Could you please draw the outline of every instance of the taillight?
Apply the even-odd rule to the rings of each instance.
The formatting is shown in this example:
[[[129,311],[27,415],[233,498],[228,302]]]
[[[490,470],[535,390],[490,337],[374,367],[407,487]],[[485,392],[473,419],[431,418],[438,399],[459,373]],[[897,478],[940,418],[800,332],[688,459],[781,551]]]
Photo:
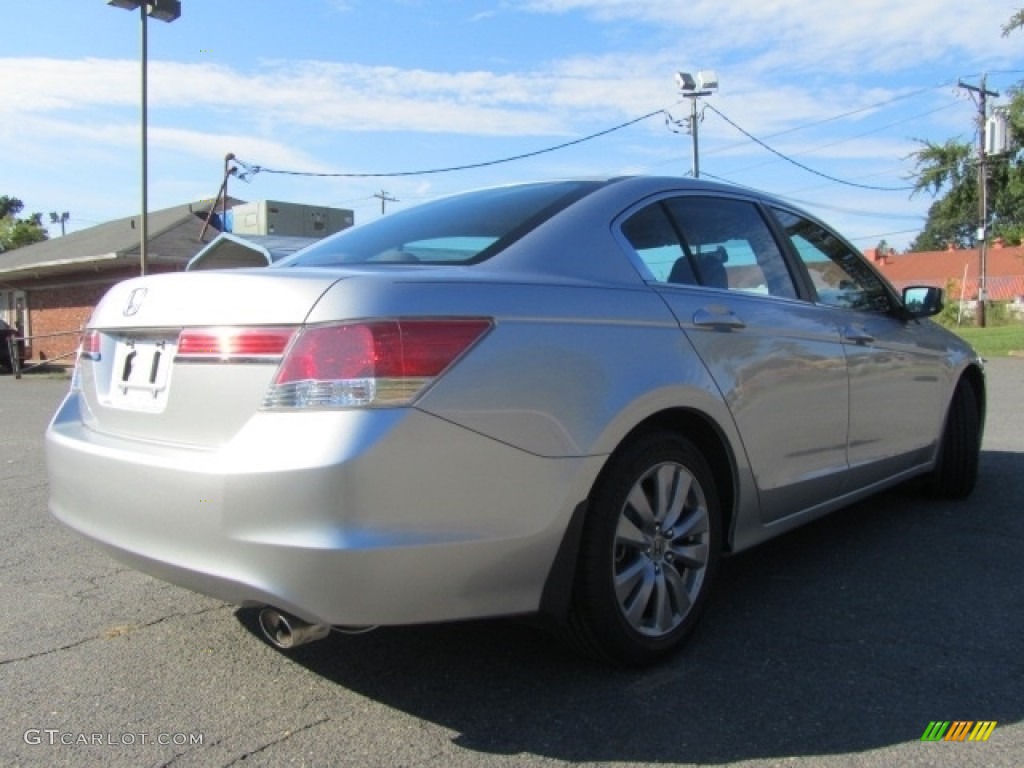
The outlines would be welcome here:
[[[89,330],[84,333],[82,338],[79,350],[79,359],[84,360],[99,361],[101,357],[101,334],[96,330]]]
[[[492,327],[490,319],[431,319],[375,321],[309,327],[302,330],[289,349],[263,402],[263,408],[314,408],[405,405],[411,402]]]
[[[184,329],[179,336],[175,361],[180,362],[275,362],[279,360],[295,332],[294,328],[287,327],[255,328],[224,328]]]

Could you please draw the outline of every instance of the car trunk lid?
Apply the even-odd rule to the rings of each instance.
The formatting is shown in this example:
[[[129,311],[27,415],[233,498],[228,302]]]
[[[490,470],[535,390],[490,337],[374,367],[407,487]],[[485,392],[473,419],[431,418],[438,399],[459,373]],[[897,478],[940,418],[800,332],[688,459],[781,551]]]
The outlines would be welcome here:
[[[234,271],[147,276],[125,281],[112,288],[92,313],[74,385],[82,400],[83,422],[96,431],[124,437],[212,449],[230,440],[256,413],[294,329],[300,327],[323,294],[343,276],[331,270],[240,270]]]

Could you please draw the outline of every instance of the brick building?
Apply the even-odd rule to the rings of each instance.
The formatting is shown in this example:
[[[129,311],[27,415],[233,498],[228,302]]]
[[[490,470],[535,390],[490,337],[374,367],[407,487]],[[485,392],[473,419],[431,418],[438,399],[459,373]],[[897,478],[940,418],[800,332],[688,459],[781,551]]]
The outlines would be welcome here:
[[[79,341],[77,333],[86,323],[94,307],[106,291],[117,282],[138,275],[140,238],[138,217],[127,217],[4,253],[0,253],[0,317],[30,338],[28,356],[35,360],[67,359],[74,353]],[[147,271],[153,273],[183,270],[188,262],[220,233],[220,219],[214,215],[210,227],[203,231],[212,202],[203,201],[150,212],[148,218]],[[240,202],[229,198],[229,205]]]

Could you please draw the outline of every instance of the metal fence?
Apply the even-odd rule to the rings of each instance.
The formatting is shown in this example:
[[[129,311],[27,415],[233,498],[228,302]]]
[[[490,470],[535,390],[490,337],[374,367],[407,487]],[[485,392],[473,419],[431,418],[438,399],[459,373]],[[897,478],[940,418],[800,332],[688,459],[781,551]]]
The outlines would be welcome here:
[[[24,366],[21,365],[20,350],[26,342],[36,339],[52,338],[66,336],[81,336],[82,330],[77,330],[29,336],[19,336],[12,334],[8,336],[7,341],[10,363],[14,377],[20,380],[24,371],[30,371],[47,365],[59,360],[74,357],[77,353],[77,349],[67,353]]]

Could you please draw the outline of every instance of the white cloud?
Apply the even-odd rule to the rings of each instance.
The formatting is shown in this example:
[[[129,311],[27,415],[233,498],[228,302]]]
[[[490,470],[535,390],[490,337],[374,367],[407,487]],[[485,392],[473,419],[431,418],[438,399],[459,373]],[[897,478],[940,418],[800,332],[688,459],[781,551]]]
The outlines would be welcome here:
[[[772,146],[816,166],[865,163],[864,173],[898,166],[916,136],[969,134],[973,105],[952,99],[952,89],[916,95],[887,118],[879,104],[959,75],[1016,63],[1020,38],[1002,39],[999,29],[1021,0],[985,0],[985,12],[968,9],[961,0],[766,0],[734,4],[713,0],[503,0],[470,19],[484,25],[497,13],[572,14],[603,22],[576,33],[561,57],[537,60],[538,47],[523,46],[528,67],[484,58],[463,69],[434,66],[395,67],[345,61],[271,60],[228,66],[214,62],[150,60],[149,75],[151,161],[182,175],[183,186],[216,172],[227,150],[270,167],[312,171],[347,171],[327,156],[348,158],[354,171],[433,166],[432,147],[446,147],[445,165],[516,153],[597,131],[666,106],[683,118],[689,104],[678,104],[672,73],[698,65],[718,70],[723,87],[708,103]],[[61,166],[110,168],[115,157],[127,171],[136,162],[139,65],[136,59],[0,58],[0,166],[32,165],[33,179]],[[544,174],[633,170],[682,173],[689,165],[689,137],[668,135],[657,118],[582,150],[499,169],[506,176],[539,169]],[[709,173],[723,160],[731,164],[735,181],[754,183],[756,178],[736,171],[774,158],[710,112],[700,135]],[[407,201],[462,182],[463,176],[450,180],[388,181],[390,191]],[[936,83],[904,82],[899,77],[931,62]],[[451,137],[509,138],[502,144],[446,141]],[[324,0],[340,14],[354,11],[352,0]],[[858,120],[869,130],[907,121],[877,135],[858,136]],[[337,179],[339,200],[354,195]],[[862,109],[841,121],[806,126]],[[373,146],[375,155],[353,151]]]
[[[499,135],[557,134],[569,131],[569,122],[550,111],[546,95],[555,85],[550,78],[530,74],[514,76],[478,71],[452,73],[321,62],[267,63],[258,73],[242,73],[220,65],[150,61],[148,75],[150,113],[163,109],[202,108],[223,112],[235,111],[283,124],[332,127],[338,130],[413,131]],[[138,63],[112,60],[0,59],[0,69],[6,74],[0,88],[0,117],[101,107],[128,107],[138,104]]]
[[[704,51],[717,50],[731,58],[742,50],[748,59],[754,53],[764,66],[782,69],[851,73],[875,73],[905,69],[958,52],[989,57],[1001,53],[1009,63],[1016,54],[1017,45],[1000,37],[1001,25],[1018,9],[1016,0],[986,0],[984,12],[959,0],[764,0],[726,3],[719,0],[644,0],[527,0],[518,6],[525,11],[552,13],[586,12],[603,21],[632,21],[682,30]]]
[[[354,10],[354,4],[349,0],[326,0],[328,6],[333,10],[339,13],[348,13]]]
[[[677,93],[671,77],[678,64],[676,51],[657,50],[645,53],[570,57],[530,70],[509,74],[483,70],[441,71],[318,61],[265,61],[250,73],[211,63],[150,62],[149,75],[150,120],[155,124],[173,122],[176,110],[202,110],[216,130],[277,135],[281,130],[309,128],[367,132],[397,131],[484,136],[576,135],[671,105]],[[27,115],[113,108],[138,108],[138,62],[124,60],[0,58],[0,119],[15,120]],[[747,65],[720,72],[722,89],[714,102],[752,132],[768,132],[877,103],[901,93],[897,87],[887,88],[882,77],[872,82],[811,82],[795,77],[781,85],[778,73]],[[543,0],[546,8],[584,7],[605,14],[626,13],[667,14],[670,4],[659,2],[634,4],[605,0]],[[765,0],[770,7],[807,5],[800,0]],[[694,0],[698,11],[706,0]],[[765,53],[763,62],[779,54]]]
[[[285,167],[299,170],[317,172],[327,170],[307,155],[285,144],[244,134],[223,133],[150,126],[148,132],[148,142],[150,149],[182,154],[200,161],[220,162],[229,151],[241,157],[258,157],[269,167]],[[21,124],[18,131],[31,133],[35,143],[62,148],[65,153],[80,153],[83,146],[125,148],[139,146],[139,127],[137,123],[126,122],[118,123],[102,122],[84,123],[35,117]]]

